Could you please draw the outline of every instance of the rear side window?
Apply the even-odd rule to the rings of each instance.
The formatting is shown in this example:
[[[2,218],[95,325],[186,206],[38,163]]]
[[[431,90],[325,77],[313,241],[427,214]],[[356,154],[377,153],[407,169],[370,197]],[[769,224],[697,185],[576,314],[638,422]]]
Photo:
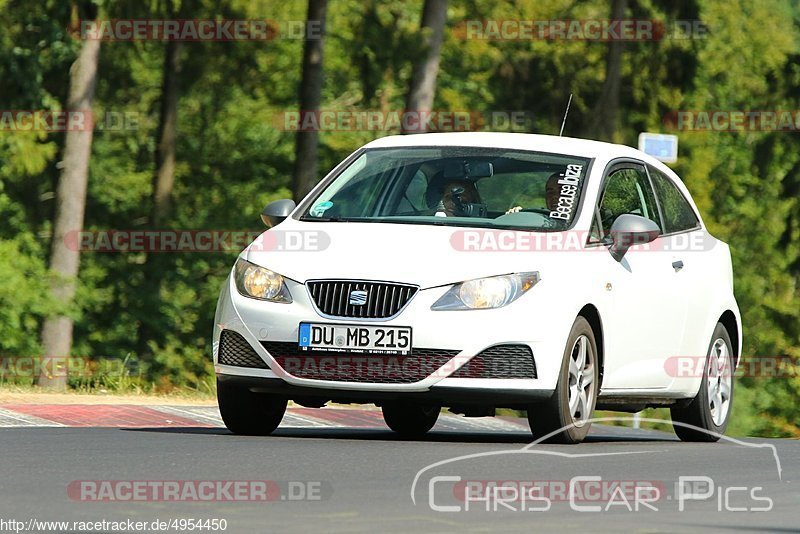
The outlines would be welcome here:
[[[649,167],[649,171],[652,179],[657,197],[662,209],[665,229],[665,233],[671,233],[684,231],[694,229],[699,227],[699,221],[690,205],[671,179],[653,167]]]

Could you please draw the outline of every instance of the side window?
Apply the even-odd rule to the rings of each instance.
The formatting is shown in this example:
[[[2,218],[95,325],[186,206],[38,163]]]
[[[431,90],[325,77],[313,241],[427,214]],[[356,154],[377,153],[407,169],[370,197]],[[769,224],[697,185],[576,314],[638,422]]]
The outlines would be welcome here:
[[[625,214],[632,214],[641,216],[651,220],[661,227],[656,201],[648,179],[644,171],[636,168],[620,168],[609,175],[605,182],[598,207],[599,217],[599,225],[596,217],[591,234],[591,239],[601,239],[609,234],[612,225],[619,216]]]
[[[678,232],[693,229],[699,227],[699,221],[690,205],[672,181],[672,180],[653,167],[649,167],[649,171],[652,178],[658,200],[661,205],[666,233]]]

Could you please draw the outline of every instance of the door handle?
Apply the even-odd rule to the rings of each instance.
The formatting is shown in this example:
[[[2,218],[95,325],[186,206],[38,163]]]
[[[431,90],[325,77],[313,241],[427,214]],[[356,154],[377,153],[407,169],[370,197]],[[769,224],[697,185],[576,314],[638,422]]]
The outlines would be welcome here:
[[[675,270],[677,272],[681,270],[684,266],[684,262],[681,260],[677,260],[672,262],[672,266]]]

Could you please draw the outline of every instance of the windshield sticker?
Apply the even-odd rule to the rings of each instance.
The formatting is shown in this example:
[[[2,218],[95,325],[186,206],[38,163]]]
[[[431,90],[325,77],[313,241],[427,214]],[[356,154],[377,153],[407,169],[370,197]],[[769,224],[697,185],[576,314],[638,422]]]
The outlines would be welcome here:
[[[333,206],[333,202],[329,201],[323,201],[312,207],[309,211],[309,215],[313,217],[322,217],[325,211],[329,209]]]
[[[550,211],[550,218],[567,221],[571,219],[574,208],[575,201],[577,197],[583,165],[577,164],[569,164],[562,178],[557,182],[561,187],[559,193],[558,202],[555,210]]]

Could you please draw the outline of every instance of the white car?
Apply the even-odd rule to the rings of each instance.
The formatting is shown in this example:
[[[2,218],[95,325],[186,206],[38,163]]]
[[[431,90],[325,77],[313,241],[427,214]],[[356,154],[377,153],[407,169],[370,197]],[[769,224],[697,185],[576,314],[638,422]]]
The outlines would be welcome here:
[[[270,203],[261,215],[270,228],[241,253],[221,291],[215,318],[213,349],[220,411],[226,425],[233,433],[265,435],[277,429],[289,400],[307,407],[322,407],[328,402],[378,404],[390,429],[405,435],[420,435],[433,427],[442,408],[467,416],[492,416],[498,407],[526,410],[534,436],[574,444],[586,437],[595,408],[634,412],[650,406],[670,406],[676,434],[684,440],[716,440],[725,430],[732,406],[733,374],[742,347],[740,314],[734,296],[729,246],[709,235],[684,184],[669,168],[646,154],[625,146],[553,136],[497,133],[448,133],[383,137],[360,148],[330,172],[297,207],[290,199]]]

